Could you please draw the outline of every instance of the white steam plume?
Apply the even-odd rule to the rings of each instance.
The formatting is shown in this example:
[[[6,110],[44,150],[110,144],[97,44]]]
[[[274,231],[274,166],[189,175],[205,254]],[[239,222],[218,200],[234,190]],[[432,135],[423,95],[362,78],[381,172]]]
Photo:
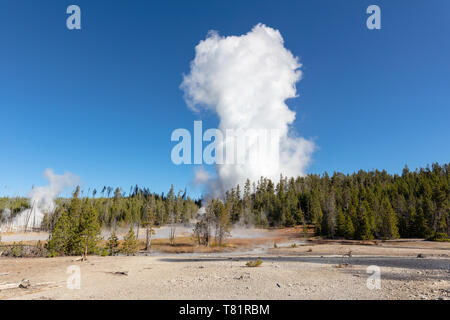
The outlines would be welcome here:
[[[289,128],[295,119],[295,112],[289,109],[285,102],[289,98],[297,97],[296,84],[301,78],[300,64],[297,57],[284,47],[284,41],[279,31],[258,23],[251,31],[244,35],[223,37],[216,32],[210,32],[205,40],[200,41],[195,49],[196,55],[191,64],[190,74],[184,76],[181,86],[185,93],[185,99],[189,107],[196,112],[202,109],[215,111],[220,119],[219,129],[224,133],[228,130],[277,129],[280,137],[278,142],[279,156],[278,163],[261,162],[240,164],[216,164],[217,178],[211,185],[214,193],[221,193],[239,184],[242,186],[247,178],[255,182],[262,176],[278,181],[281,174],[288,176],[304,175],[312,153],[315,147],[313,142],[300,137],[295,137]],[[271,160],[278,157],[269,154]]]
[[[10,226],[13,229],[19,229],[33,226],[39,228],[45,213],[52,213],[56,206],[54,201],[63,190],[74,186],[79,183],[79,177],[69,172],[59,175],[55,174],[52,169],[46,169],[43,174],[49,183],[47,186],[34,187],[29,193],[30,205],[33,209],[24,210],[15,217]]]
[[[55,174],[52,169],[46,169],[43,174],[45,178],[49,181],[49,185],[46,186],[36,187],[31,190],[29,194],[30,200],[30,204],[33,205],[33,203],[41,210],[45,212],[53,212],[55,206],[54,199],[66,188],[74,187],[75,185],[79,183],[79,177],[69,172],[59,175]]]

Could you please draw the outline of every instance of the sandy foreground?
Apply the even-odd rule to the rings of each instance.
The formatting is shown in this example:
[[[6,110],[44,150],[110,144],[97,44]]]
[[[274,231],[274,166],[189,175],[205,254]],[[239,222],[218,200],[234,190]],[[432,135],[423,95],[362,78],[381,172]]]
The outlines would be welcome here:
[[[43,258],[0,258],[0,288],[29,279],[29,288],[12,288],[0,290],[0,299],[438,299],[445,300],[450,299],[450,243],[436,243],[421,241],[397,241],[371,245],[345,245],[337,243],[308,244],[292,248],[287,246],[256,251],[237,252],[177,254],[154,254],[147,256],[124,256],[108,257],[90,256],[87,262],[77,261],[77,257]],[[367,267],[375,265],[381,268],[381,289],[368,289],[367,282],[371,274],[367,273]],[[80,271],[80,289],[68,289],[67,282],[73,279],[67,272],[69,266],[78,266]],[[260,267],[252,268],[245,266],[246,262],[258,258],[264,260]],[[342,257],[351,250],[353,257]],[[425,257],[417,258],[419,252]]]

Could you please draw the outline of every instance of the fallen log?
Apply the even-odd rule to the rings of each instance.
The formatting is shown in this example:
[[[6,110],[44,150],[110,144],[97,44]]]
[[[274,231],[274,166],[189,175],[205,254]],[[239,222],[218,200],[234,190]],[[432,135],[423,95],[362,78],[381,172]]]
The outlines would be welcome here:
[[[24,289],[35,288],[44,286],[48,286],[59,287],[55,285],[59,284],[56,282],[44,282],[38,283],[31,285],[31,281],[25,279],[20,282],[16,283],[0,283],[0,290],[4,290],[21,288]],[[59,282],[62,283],[66,281],[64,281]]]
[[[6,284],[0,284],[0,290],[5,290],[10,289],[19,288],[20,283],[8,283]]]

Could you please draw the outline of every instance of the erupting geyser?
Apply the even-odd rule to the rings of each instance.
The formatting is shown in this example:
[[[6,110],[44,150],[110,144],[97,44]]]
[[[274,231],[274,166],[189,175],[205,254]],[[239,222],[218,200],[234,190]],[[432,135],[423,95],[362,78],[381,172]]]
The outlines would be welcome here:
[[[184,91],[187,104],[194,112],[202,109],[215,111],[220,119],[219,129],[223,132],[227,130],[277,130],[279,134],[278,147],[272,152],[279,152],[278,156],[266,155],[272,159],[280,159],[277,161],[269,162],[265,161],[240,164],[216,164],[217,180],[210,181],[210,192],[219,194],[239,184],[244,185],[246,178],[255,181],[262,176],[278,181],[281,174],[288,176],[304,175],[314,148],[314,143],[301,137],[296,137],[289,127],[295,120],[295,113],[285,103],[286,99],[297,97],[296,84],[301,78],[300,64],[297,57],[284,47],[284,41],[279,31],[258,23],[251,31],[244,35],[223,37],[216,32],[210,32],[205,40],[200,41],[195,50],[196,55],[191,64],[190,73],[184,77],[181,87]],[[250,153],[251,145],[243,152]]]

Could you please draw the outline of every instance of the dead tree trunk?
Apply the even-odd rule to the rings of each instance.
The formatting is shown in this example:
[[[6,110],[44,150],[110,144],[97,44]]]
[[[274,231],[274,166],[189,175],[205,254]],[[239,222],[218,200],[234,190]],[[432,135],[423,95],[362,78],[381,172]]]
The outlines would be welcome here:
[[[174,223],[172,223],[170,227],[170,245],[174,246],[174,242],[176,227]]]
[[[176,227],[177,219],[174,212],[172,212],[170,216],[170,232],[169,236],[170,240],[170,245],[174,246],[174,241],[175,237]]]
[[[82,257],[82,261],[87,261],[88,248],[88,244],[86,244],[84,249],[84,253]]]
[[[136,238],[138,241],[139,237],[139,231],[140,225],[138,221],[137,225]]]
[[[149,252],[151,248],[152,233],[152,229],[150,225],[151,224],[147,224],[146,233],[146,251]]]

